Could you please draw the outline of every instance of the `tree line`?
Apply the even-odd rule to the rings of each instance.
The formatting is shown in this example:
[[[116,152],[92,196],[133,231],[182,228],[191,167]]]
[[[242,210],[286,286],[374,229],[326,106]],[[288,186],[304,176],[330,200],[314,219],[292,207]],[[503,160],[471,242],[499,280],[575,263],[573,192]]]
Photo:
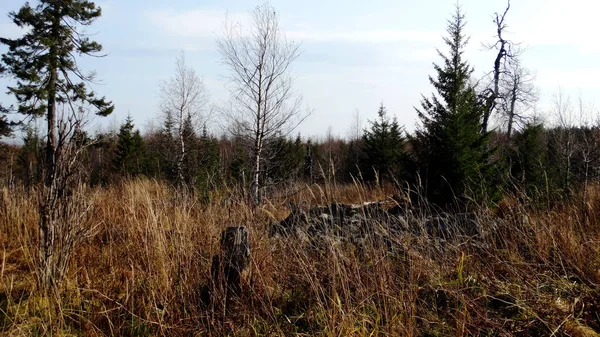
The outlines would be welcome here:
[[[471,141],[460,139],[464,135],[458,132],[445,134],[448,139],[436,144],[418,131],[409,135],[395,118],[390,116],[383,104],[378,108],[378,116],[354,139],[331,137],[320,139],[308,139],[299,134],[294,137],[279,136],[268,147],[277,150],[265,166],[262,178],[266,189],[271,190],[299,183],[352,183],[359,181],[374,184],[394,184],[400,188],[424,189],[428,196],[453,201],[468,198],[495,201],[504,193],[518,193],[544,203],[553,195],[571,194],[598,178],[600,171],[600,131],[597,125],[562,126],[548,127],[534,121],[517,130],[508,138],[505,132],[490,132],[483,143],[475,126],[471,135],[475,137],[471,149],[460,151],[454,143]],[[182,176],[186,185],[205,201],[209,201],[211,192],[226,188],[243,190],[250,188],[250,175],[252,171],[252,153],[244,139],[226,136],[216,137],[204,127],[198,130],[188,122],[182,134],[187,147],[185,159],[180,164],[177,152],[178,140],[168,119],[160,129],[142,133],[136,127],[133,118],[129,115],[118,130],[90,135],[84,131],[77,135],[79,144],[93,144],[86,147],[81,161],[91,186],[104,186],[118,183],[124,179],[142,177],[163,180],[177,187]],[[41,183],[44,145],[43,137],[35,127],[29,127],[22,139],[23,145],[5,145],[1,175],[4,184],[34,187]],[[438,150],[434,146],[445,146]]]

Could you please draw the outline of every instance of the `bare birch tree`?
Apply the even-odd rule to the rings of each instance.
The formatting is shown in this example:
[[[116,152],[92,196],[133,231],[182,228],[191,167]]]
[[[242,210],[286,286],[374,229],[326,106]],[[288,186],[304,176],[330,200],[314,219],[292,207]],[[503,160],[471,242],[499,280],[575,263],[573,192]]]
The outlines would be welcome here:
[[[358,109],[354,109],[356,110],[353,112],[350,126],[347,132],[347,137],[349,141],[354,142],[355,142],[361,139],[363,134],[362,122],[360,117],[360,113]]]
[[[559,87],[557,93],[553,95],[552,101],[551,112],[556,118],[557,134],[554,140],[559,158],[559,166],[561,169],[561,184],[564,189],[568,190],[571,184],[572,176],[573,159],[576,153],[576,139],[575,128],[577,122],[575,112],[570,97],[564,94],[563,90]]]
[[[186,179],[184,172],[184,163],[189,151],[189,146],[185,131],[186,125],[186,121],[198,122],[201,118],[207,116],[202,116],[208,101],[208,97],[202,79],[197,75],[195,71],[186,64],[185,55],[183,50],[175,63],[175,72],[173,76],[166,81],[161,83],[160,88],[160,109],[166,119],[170,121],[169,125],[174,129],[168,131],[172,133],[176,139],[178,152],[175,161],[175,167],[178,187],[184,187],[189,179]]]
[[[501,84],[503,94],[501,102],[503,118],[506,120],[507,132],[509,139],[516,123],[522,122],[527,119],[526,112],[532,108],[538,100],[538,91],[534,84],[535,76],[527,69],[522,67],[520,59],[517,57],[512,59],[504,77],[503,78]]]
[[[276,137],[289,135],[307,115],[301,109],[301,97],[293,91],[293,80],[290,73],[292,64],[300,54],[299,45],[293,41],[288,40],[279,28],[279,15],[269,3],[263,3],[255,8],[252,14],[252,25],[245,31],[240,23],[226,22],[223,35],[218,38],[217,44],[223,63],[230,69],[230,74],[227,76],[232,97],[232,104],[228,111],[224,112],[232,124],[232,129],[241,131],[241,135],[251,143],[252,165],[251,201],[255,207],[260,204],[263,181],[264,161],[264,151]]]

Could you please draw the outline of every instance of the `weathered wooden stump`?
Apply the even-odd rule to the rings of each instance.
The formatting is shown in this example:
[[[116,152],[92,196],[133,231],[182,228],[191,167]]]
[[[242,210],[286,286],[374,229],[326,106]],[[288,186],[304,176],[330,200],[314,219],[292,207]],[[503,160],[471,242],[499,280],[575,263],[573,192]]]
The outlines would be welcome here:
[[[239,296],[241,291],[241,274],[248,267],[250,253],[248,239],[248,231],[246,227],[241,226],[239,227],[229,227],[221,233],[220,252],[213,257],[211,268],[211,275],[215,289],[213,289],[213,296],[218,294],[225,297],[226,300],[234,296]]]

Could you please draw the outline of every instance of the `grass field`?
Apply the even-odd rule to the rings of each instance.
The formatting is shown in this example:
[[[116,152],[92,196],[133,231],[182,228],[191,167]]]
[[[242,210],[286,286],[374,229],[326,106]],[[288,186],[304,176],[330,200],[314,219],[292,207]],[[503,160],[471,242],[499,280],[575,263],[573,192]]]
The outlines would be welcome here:
[[[384,200],[394,193],[393,189],[368,188],[356,185],[336,186],[297,186],[278,192],[255,213],[232,191],[214,192],[204,204],[190,197],[178,196],[167,185],[151,180],[137,180],[88,192],[93,203],[83,223],[92,231],[76,246],[63,289],[59,294],[45,295],[36,287],[37,201],[33,192],[3,189],[0,201],[0,335],[15,336],[55,335],[118,336],[519,336],[597,336],[600,329],[600,225],[600,188],[591,188],[586,200],[576,196],[555,206],[535,207],[508,197],[493,207],[480,207],[474,214],[481,234],[477,237],[459,236],[443,242],[427,234],[398,233],[390,235],[394,250],[375,240],[360,247],[331,238],[317,248],[303,240],[269,236],[269,223],[286,218],[288,202],[319,204]],[[229,302],[207,300],[212,257],[218,250],[221,230],[232,225],[246,225],[250,234],[251,263],[242,280],[243,294]],[[423,208],[416,217],[427,217],[432,210]]]

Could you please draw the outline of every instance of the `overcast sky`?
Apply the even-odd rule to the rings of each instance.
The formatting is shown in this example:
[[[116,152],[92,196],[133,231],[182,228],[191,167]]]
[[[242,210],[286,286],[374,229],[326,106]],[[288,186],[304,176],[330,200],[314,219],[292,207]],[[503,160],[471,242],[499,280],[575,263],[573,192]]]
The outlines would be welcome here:
[[[456,2],[452,0],[434,0],[412,1],[388,0],[357,1],[351,0],[274,0],[270,3],[279,11],[282,28],[290,39],[300,42],[303,53],[294,65],[295,87],[313,113],[298,130],[306,136],[323,135],[330,126],[334,135],[346,136],[353,112],[358,109],[363,121],[374,118],[381,101],[409,130],[413,130],[417,121],[414,107],[419,105],[421,94],[430,95],[432,90],[427,77],[433,74],[432,62],[440,62],[436,49],[446,52],[442,38]],[[214,37],[220,33],[226,16],[245,22],[257,2],[245,0],[170,0],[107,0],[96,2],[103,8],[103,16],[87,30],[103,45],[108,57],[100,59],[87,59],[80,63],[86,70],[96,70],[101,84],[93,86],[95,90],[113,100],[117,109],[104,125],[118,125],[129,111],[140,128],[158,116],[158,85],[173,73],[175,59],[181,50],[185,50],[188,63],[203,78],[213,104],[227,100],[228,95],[223,77],[229,71],[221,64]],[[552,97],[560,87],[575,99],[579,94],[591,105],[600,92],[600,44],[596,42],[599,30],[597,16],[600,9],[600,2],[587,0],[514,0],[506,19],[508,26],[507,37],[526,46],[522,64],[537,74],[536,83],[541,93],[539,111],[548,111]],[[462,0],[461,5],[467,20],[466,33],[471,39],[465,56],[475,69],[476,80],[492,69],[495,54],[482,48],[482,43],[493,41],[495,28],[492,20],[493,14],[506,8],[506,0]],[[20,7],[24,1],[1,0],[0,8],[0,36],[17,37],[19,32],[5,14]],[[10,97],[0,95],[0,102],[11,103]],[[5,88],[7,80],[0,80],[0,85]]]

